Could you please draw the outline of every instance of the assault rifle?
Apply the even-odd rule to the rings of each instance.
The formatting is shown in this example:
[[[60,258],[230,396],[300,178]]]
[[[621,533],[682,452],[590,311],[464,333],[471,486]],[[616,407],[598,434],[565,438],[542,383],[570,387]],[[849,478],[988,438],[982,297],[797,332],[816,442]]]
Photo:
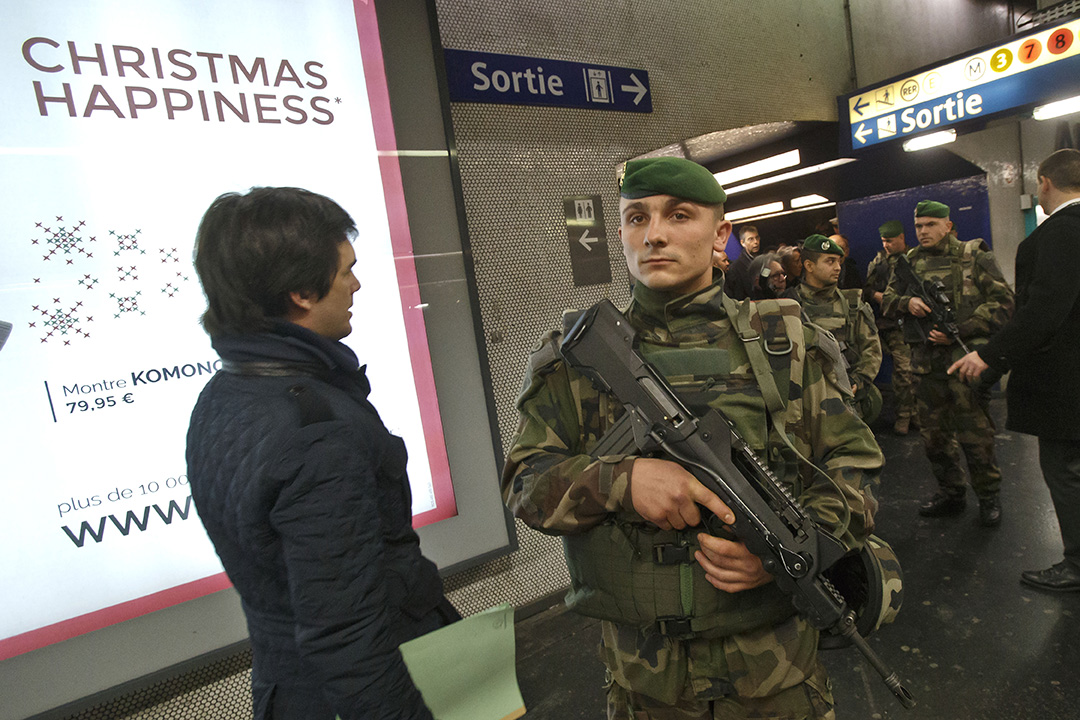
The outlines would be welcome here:
[[[918,333],[918,337],[913,339],[925,342],[929,341],[929,329],[937,329],[959,344],[965,355],[970,351],[960,337],[951,303],[945,291],[944,283],[939,279],[932,280],[919,278],[914,272],[907,257],[902,256],[897,259],[894,271],[904,284],[908,292],[919,298],[930,308],[930,313],[925,318],[901,317],[904,328],[913,327]]]
[[[849,554],[840,542],[810,518],[789,491],[739,435],[724,415],[714,408],[698,418],[679,399],[663,377],[639,353],[636,332],[612,304],[604,300],[583,313],[560,345],[563,358],[602,390],[615,396],[627,409],[621,420],[601,440],[600,453],[625,453],[635,448],[643,455],[660,451],[683,466],[732,510],[734,534],[759,558],[780,589],[792,596],[794,606],[815,628],[850,641],[868,660],[903,706],[912,707],[916,702],[897,677],[871,649],[857,627],[857,616],[826,573]],[[709,512],[705,524],[712,534],[730,536],[731,529]]]

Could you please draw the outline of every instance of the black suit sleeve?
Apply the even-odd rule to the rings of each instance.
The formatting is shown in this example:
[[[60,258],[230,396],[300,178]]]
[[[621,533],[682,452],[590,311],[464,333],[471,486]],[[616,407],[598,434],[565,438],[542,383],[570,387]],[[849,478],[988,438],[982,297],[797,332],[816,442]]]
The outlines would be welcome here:
[[[1080,296],[1080,217],[1072,213],[1048,219],[1024,244],[1037,241],[1029,251],[1034,253],[1030,277],[1019,290],[1021,303],[1011,320],[978,352],[985,362],[1000,370],[1006,370],[1041,348],[1047,345],[1066,320]],[[1025,250],[1022,244],[1018,257],[1018,264]]]

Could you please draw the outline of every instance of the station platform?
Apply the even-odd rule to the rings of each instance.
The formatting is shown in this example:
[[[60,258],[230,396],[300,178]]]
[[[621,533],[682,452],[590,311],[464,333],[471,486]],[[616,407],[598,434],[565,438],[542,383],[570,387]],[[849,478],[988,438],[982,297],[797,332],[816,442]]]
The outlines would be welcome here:
[[[854,648],[823,651],[823,660],[831,673],[839,720],[1074,720],[1080,717],[1080,593],[1049,593],[1019,584],[1020,571],[1047,567],[1061,560],[1061,542],[1054,512],[1038,466],[1037,442],[1034,437],[1004,432],[1004,398],[994,398],[991,409],[998,424],[997,455],[1004,478],[1002,493],[1003,520],[997,529],[979,526],[977,503],[970,492],[967,513],[955,518],[922,518],[917,513],[918,505],[934,492],[934,482],[917,432],[902,437],[891,434],[892,418],[884,416],[874,428],[887,460],[879,493],[878,534],[888,540],[900,558],[905,574],[905,601],[897,621],[874,634],[869,643],[915,697],[917,706],[905,710]],[[560,603],[516,623],[518,677],[529,720],[597,720],[605,717],[604,672],[597,655],[600,622],[567,612]]]

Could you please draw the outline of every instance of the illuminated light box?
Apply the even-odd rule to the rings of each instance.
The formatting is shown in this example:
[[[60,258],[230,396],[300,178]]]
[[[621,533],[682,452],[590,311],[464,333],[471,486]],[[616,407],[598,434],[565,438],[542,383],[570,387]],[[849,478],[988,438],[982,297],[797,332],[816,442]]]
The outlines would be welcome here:
[[[192,505],[185,475],[184,442],[190,409],[219,362],[198,322],[205,303],[192,266],[192,244],[199,219],[216,195],[258,186],[297,186],[327,195],[342,205],[357,222],[357,292],[349,344],[368,367],[373,399],[387,427],[407,441],[416,526],[455,516],[456,512],[404,205],[373,6],[361,0],[250,0],[226,3],[184,0],[61,0],[8,7],[0,32],[3,121],[0,125],[0,322],[13,326],[0,355],[0,541],[5,549],[0,571],[0,660],[228,586],[227,580]]]

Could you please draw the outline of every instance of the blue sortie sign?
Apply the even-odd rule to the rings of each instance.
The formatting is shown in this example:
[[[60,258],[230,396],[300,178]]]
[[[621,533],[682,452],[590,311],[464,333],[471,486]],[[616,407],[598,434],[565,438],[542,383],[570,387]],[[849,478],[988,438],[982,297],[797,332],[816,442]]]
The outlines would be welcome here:
[[[445,55],[450,97],[451,101],[568,107],[648,113],[652,112],[648,73],[644,70],[585,63],[488,53],[446,49]]]
[[[850,130],[854,149],[868,147],[877,143],[931,130],[951,127],[962,121],[1005,111],[1075,93],[1080,87],[1080,54],[1052,64],[1032,69],[1023,73],[981,84],[965,90],[908,107],[902,111],[881,116],[865,122],[852,122]]]

